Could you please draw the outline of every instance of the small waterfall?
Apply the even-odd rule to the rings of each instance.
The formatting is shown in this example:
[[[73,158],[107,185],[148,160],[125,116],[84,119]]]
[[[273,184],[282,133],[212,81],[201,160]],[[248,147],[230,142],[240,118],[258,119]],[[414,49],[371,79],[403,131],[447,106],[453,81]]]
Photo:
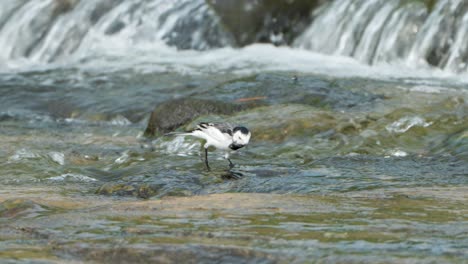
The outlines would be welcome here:
[[[383,25],[387,22],[389,17],[392,13],[397,7],[397,2],[393,1],[388,1],[382,4],[383,6],[378,10],[369,22],[362,35],[361,40],[357,46],[354,52],[354,56],[360,60],[365,62],[370,63],[373,57],[382,32]]]
[[[72,55],[87,55],[96,44],[96,40],[103,42],[111,49],[116,46],[124,45],[120,42],[126,42],[127,46],[151,45],[159,41],[176,47],[180,49],[193,49],[202,50],[217,47],[229,46],[233,43],[229,35],[220,26],[219,19],[203,0],[127,0],[123,1],[107,0],[16,0],[14,1],[5,1],[0,8],[0,58],[5,59],[15,59],[25,57],[34,61],[47,62],[63,60]]]
[[[419,30],[420,25],[422,25],[427,15],[427,9],[419,3],[414,2],[409,4],[405,7],[394,11],[391,16],[383,26],[376,50],[371,63],[375,64],[379,62],[400,61],[404,61],[408,56],[411,50],[407,47],[411,47],[415,41]]]
[[[461,21],[462,22],[456,35],[452,47],[451,51],[450,49],[448,60],[447,58],[446,68],[453,72],[460,72],[467,68],[468,58],[468,12],[463,17]]]
[[[33,47],[34,43],[38,42],[46,32],[46,28],[50,25],[53,19],[52,16],[52,0],[45,0],[47,1],[27,2],[23,6],[10,4],[6,6],[6,10],[16,11],[12,14],[6,12],[2,12],[4,16],[9,16],[9,18],[4,20],[5,24],[1,25],[0,36],[0,41],[1,55],[6,59],[19,57],[27,55]]]
[[[4,0],[0,6],[0,62],[25,58],[33,62],[57,62],[103,55],[119,55],[132,53],[141,50],[153,50],[170,46],[180,49],[206,50],[219,47],[236,46],[234,34],[226,27],[207,0],[18,0],[10,1]],[[312,21],[307,29],[295,39],[293,46],[331,55],[348,56],[368,64],[388,63],[418,68],[429,68],[434,67],[455,73],[468,73],[468,0],[437,0],[430,8],[424,4],[431,1],[388,0],[333,0],[331,1],[316,1],[323,4],[312,12]],[[244,31],[254,30],[255,24],[246,24]],[[288,10],[283,10],[284,14],[288,15]],[[285,23],[291,27],[298,25]]]
[[[468,38],[468,0],[439,0],[430,12],[423,2],[399,0],[386,1],[380,0],[336,0],[316,11],[314,20],[307,30],[295,40],[295,46],[323,53],[354,57],[363,62],[371,64],[399,62],[414,67],[436,67],[453,72],[467,72],[468,52],[467,42]]]

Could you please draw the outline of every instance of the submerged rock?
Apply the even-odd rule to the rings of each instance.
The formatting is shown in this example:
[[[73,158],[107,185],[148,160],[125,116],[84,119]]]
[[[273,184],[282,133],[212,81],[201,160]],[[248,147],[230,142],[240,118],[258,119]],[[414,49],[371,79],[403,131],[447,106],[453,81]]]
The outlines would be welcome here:
[[[232,246],[200,245],[192,244],[184,245],[159,243],[153,246],[143,246],[133,245],[113,247],[99,246],[84,243],[80,243],[70,247],[63,246],[58,247],[58,255],[72,256],[78,260],[92,260],[105,263],[146,263],[150,262],[161,263],[254,263],[286,263],[291,261],[288,258],[277,254],[265,252],[258,250],[247,248]],[[173,240],[177,241],[177,237]]]
[[[103,185],[96,190],[96,194],[111,196],[131,196],[144,199],[148,199],[152,197],[175,196],[192,196],[200,187],[195,183],[193,178],[187,177],[184,179],[188,182],[181,184],[176,177],[168,177],[168,179],[163,179],[159,177],[152,177],[148,179],[141,179],[141,177],[135,176],[131,176],[121,180],[117,183],[107,183]]]
[[[129,196],[134,196],[140,198],[147,199],[151,197],[156,195],[158,190],[161,187],[147,184],[141,184],[137,185],[133,184],[114,184],[108,183],[110,184],[105,184],[99,188],[96,192],[97,194],[106,195]]]
[[[207,98],[215,98],[218,100],[229,101],[235,98],[241,98],[236,101],[242,101],[248,99],[257,99],[256,102],[261,102],[268,105],[291,103],[309,105],[323,109],[342,110],[366,110],[373,107],[377,104],[386,99],[383,92],[372,89],[362,89],[374,84],[372,81],[356,78],[337,79],[313,74],[299,74],[279,72],[264,72],[254,75],[228,80],[218,85],[213,89],[204,92],[200,95]]]
[[[120,195],[118,196],[132,195],[136,193],[136,189],[134,186],[122,184],[105,184],[99,188],[96,192],[97,194],[110,195]]]
[[[187,123],[200,116],[204,115],[213,114],[228,115],[247,108],[255,106],[255,104],[236,104],[223,102],[219,101],[185,98],[183,99],[177,99],[163,103],[155,108],[151,115],[144,133],[144,136],[151,137],[172,131],[177,128]]]
[[[24,217],[28,218],[38,216],[49,210],[45,207],[30,200],[20,199],[10,199],[12,200],[7,200],[1,203],[0,204],[0,218],[13,218]]]

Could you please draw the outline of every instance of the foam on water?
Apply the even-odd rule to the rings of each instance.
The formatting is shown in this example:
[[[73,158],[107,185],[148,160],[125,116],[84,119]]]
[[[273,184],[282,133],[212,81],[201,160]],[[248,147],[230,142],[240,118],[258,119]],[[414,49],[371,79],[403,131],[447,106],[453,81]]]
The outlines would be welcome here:
[[[432,122],[427,122],[422,118],[418,116],[414,116],[412,117],[406,116],[392,123],[387,126],[386,125],[387,132],[388,131],[392,133],[404,133],[406,132],[413,127],[417,126],[424,127],[424,128],[429,126],[432,125]]]
[[[381,63],[371,66],[358,61],[352,58],[336,55],[329,55],[317,53],[309,50],[287,47],[278,47],[268,44],[255,44],[239,49],[229,47],[205,51],[185,50],[177,50],[162,43],[154,43],[149,47],[145,46],[131,47],[131,43],[123,44],[124,40],[117,39],[113,41],[121,46],[112,51],[107,42],[95,45],[95,50],[90,51],[89,56],[79,57],[71,57],[68,62],[45,64],[39,64],[23,59],[19,61],[8,61],[6,67],[0,69],[3,73],[39,71],[49,71],[59,69],[78,69],[105,74],[131,69],[134,73],[155,73],[174,72],[185,75],[224,74],[249,75],[267,71],[274,71],[295,72],[299,74],[317,74],[341,77],[357,77],[386,80],[403,79],[411,79],[411,83],[422,79],[427,85],[463,85],[468,83],[468,75],[452,73],[434,68],[414,69],[398,63],[391,64]]]
[[[58,152],[52,151],[54,152],[49,152],[48,155],[52,160],[60,165],[64,165],[65,163],[65,157],[64,153]]]
[[[156,150],[161,153],[175,155],[184,157],[194,155],[199,152],[200,146],[200,142],[196,141],[191,141],[185,140],[185,138],[181,136],[177,136],[169,141],[163,141],[165,140],[158,139],[152,142],[153,145]]]
[[[125,47],[121,47],[120,58],[113,56],[105,56],[110,47],[105,42],[96,46],[95,54],[101,54],[100,58],[90,59],[76,59],[79,67],[101,71],[103,67],[110,66],[114,71],[123,68],[131,68],[141,72],[174,71],[187,74],[232,73],[242,75],[253,74],[265,71],[282,71],[319,74],[347,77],[366,77],[376,79],[401,78],[413,78],[450,79],[454,81],[461,81],[468,82],[468,75],[459,75],[436,69],[413,69],[404,65],[383,63],[372,66],[364,64],[353,58],[337,55],[327,55],[304,49],[287,47],[276,47],[270,44],[255,44],[239,49],[229,47],[205,51],[186,50],[182,51],[166,46],[162,43],[157,44],[150,47],[139,47],[135,52],[129,53],[131,42]],[[116,59],[124,65],[115,66]],[[118,40],[124,46],[125,40]]]
[[[30,150],[26,149],[27,148],[23,148],[18,150],[9,158],[9,162],[15,162],[27,159],[32,159],[39,158],[39,155]]]
[[[77,182],[93,182],[97,181],[97,180],[91,177],[85,175],[72,173],[67,173],[61,175],[47,178],[47,180],[60,182],[64,181]]]
[[[404,157],[408,156],[408,153],[404,151],[397,149],[390,151],[390,155],[394,157]],[[389,156],[386,156],[386,158],[389,158]]]
[[[128,151],[125,152],[114,161],[117,164],[122,164],[126,162],[129,158],[130,157],[128,153]]]

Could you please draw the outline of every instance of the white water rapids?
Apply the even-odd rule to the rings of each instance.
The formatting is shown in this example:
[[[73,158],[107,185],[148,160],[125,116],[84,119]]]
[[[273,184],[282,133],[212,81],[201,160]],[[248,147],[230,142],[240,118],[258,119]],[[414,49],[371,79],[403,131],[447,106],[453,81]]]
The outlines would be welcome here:
[[[202,0],[127,0],[123,1],[103,0],[19,0],[2,2],[0,9],[0,71],[75,65],[102,68],[137,67],[144,71],[173,70],[191,73],[201,72],[232,71],[238,73],[246,73],[264,70],[279,70],[311,73],[377,77],[381,76],[466,79],[468,51],[468,0],[439,0],[430,11],[422,2],[395,0],[336,0],[328,3],[315,10],[312,21],[308,29],[295,40],[291,47],[278,47],[262,44],[253,44],[244,48],[236,48],[231,36],[222,26],[221,18]]]
[[[295,46],[308,49],[322,53],[354,57],[360,61],[371,64],[388,63],[393,63],[397,62],[414,68],[431,66],[440,68],[450,72],[460,73],[467,71],[468,53],[467,45],[468,41],[468,0],[439,0],[430,12],[422,2],[415,1],[357,0],[336,0],[318,10],[315,20],[306,31],[295,42]]]

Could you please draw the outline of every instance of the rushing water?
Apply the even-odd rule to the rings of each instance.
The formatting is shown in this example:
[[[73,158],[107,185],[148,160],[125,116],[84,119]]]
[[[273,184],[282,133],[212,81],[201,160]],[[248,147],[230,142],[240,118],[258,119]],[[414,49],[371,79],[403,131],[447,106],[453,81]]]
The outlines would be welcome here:
[[[82,261],[114,263],[180,262],[339,263],[462,263],[467,260],[468,236],[468,97],[466,69],[461,64],[465,24],[456,27],[451,49],[440,68],[417,68],[430,48],[443,44],[429,39],[444,29],[428,25],[447,12],[454,12],[464,1],[438,1],[430,12],[415,3],[402,7],[398,1],[334,1],[318,9],[309,28],[294,44],[314,50],[258,44],[235,49],[230,35],[223,30],[215,13],[202,1],[23,1],[2,2],[0,13],[0,186],[0,263],[57,263]],[[229,115],[202,115],[178,129],[191,129],[200,121],[224,121],[245,124],[253,133],[250,145],[231,158],[237,165],[230,173],[221,153],[210,152],[212,171],[205,171],[199,154],[201,145],[196,139],[176,137],[146,138],[142,135],[153,107],[180,98],[194,98],[241,104],[253,98],[257,105]],[[311,42],[310,34],[320,34],[322,42]],[[416,24],[421,26],[418,34],[406,34]],[[319,30],[330,23],[336,27],[335,31]],[[467,16],[457,13],[457,21]]]
[[[454,72],[466,72],[467,68],[466,60],[467,56],[466,42],[468,37],[467,23],[468,19],[468,2],[464,0],[441,0],[436,2],[433,8],[429,11],[423,1],[405,1],[357,0],[343,1],[335,0],[318,12],[316,19],[302,36],[296,40],[295,46],[307,48],[324,53],[351,56],[363,62],[375,64],[391,62],[396,62],[417,67],[426,67],[430,65]],[[322,30],[325,28],[330,28],[335,30]]]

